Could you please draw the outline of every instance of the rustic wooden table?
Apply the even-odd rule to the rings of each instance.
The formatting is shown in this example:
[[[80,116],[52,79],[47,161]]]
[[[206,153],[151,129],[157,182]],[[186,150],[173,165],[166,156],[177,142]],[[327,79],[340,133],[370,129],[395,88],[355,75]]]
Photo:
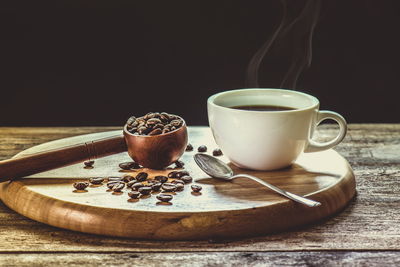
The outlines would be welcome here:
[[[28,266],[65,264],[76,265],[128,265],[167,266],[172,264],[200,266],[211,265],[280,266],[335,266],[339,264],[349,266],[400,266],[400,260],[400,124],[352,124],[344,141],[335,149],[350,162],[356,176],[358,194],[346,209],[336,216],[315,224],[287,232],[249,239],[224,241],[168,242],[146,241],[98,236],[59,229],[33,221],[16,213],[0,202],[0,266]],[[119,129],[115,127],[44,128],[25,128],[0,128],[0,159],[6,159],[27,148],[47,141],[82,134]],[[332,135],[336,128],[327,125],[320,132],[322,137]]]

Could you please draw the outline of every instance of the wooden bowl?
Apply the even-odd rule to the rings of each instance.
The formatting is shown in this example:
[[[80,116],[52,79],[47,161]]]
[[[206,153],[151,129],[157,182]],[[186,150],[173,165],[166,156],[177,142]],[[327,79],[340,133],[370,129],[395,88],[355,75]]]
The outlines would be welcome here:
[[[185,122],[182,118],[183,124],[179,129],[163,134],[153,136],[141,135],[137,135],[130,133],[127,129],[127,125],[125,125],[123,131],[128,150],[128,154],[134,161],[147,168],[156,169],[163,169],[179,159],[185,151],[188,141],[187,127]]]

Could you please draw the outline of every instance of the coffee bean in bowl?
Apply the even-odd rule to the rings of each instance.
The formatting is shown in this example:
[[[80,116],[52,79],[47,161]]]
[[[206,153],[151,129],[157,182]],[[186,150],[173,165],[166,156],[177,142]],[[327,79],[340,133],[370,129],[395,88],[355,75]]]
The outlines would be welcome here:
[[[133,116],[129,118],[124,128],[124,133],[125,139],[128,149],[128,153],[133,160],[145,168],[158,169],[163,169],[179,159],[186,149],[188,138],[186,124],[184,120],[179,116],[163,112],[151,112],[141,117]]]

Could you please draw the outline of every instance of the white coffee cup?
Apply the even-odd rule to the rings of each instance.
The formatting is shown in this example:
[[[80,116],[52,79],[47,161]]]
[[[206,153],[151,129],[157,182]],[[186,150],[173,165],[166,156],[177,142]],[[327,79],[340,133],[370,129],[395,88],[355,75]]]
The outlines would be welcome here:
[[[227,157],[238,167],[257,170],[272,170],[281,168],[291,165],[302,152],[314,152],[329,149],[341,142],[345,136],[347,129],[346,121],[340,114],[330,111],[319,111],[319,103],[318,99],[310,95],[296,91],[279,89],[266,89],[256,88],[254,89],[241,89],[218,93],[208,98],[208,114],[209,122],[215,141]],[[322,143],[311,140],[317,124],[327,119],[335,120],[339,125],[339,133],[333,140]],[[279,111],[260,111],[236,109],[231,107],[247,105],[268,105],[288,107],[294,109]]]

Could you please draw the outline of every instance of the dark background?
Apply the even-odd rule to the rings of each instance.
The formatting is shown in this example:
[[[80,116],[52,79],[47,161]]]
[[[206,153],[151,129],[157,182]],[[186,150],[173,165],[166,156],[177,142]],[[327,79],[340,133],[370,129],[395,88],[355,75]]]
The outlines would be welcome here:
[[[207,125],[206,100],[208,96],[220,91],[245,87],[247,65],[252,56],[271,34],[281,17],[282,11],[279,1],[132,1],[33,1],[0,1],[0,46],[1,50],[0,67],[0,126],[113,125],[122,125],[129,115],[141,115],[151,111],[165,111],[182,115],[190,125]],[[301,75],[296,89],[313,94],[321,100],[321,108],[340,112],[350,123],[363,122],[400,122],[399,91],[400,8],[398,0],[359,0],[355,1],[330,0],[322,2],[321,16],[314,33],[312,66]],[[261,87],[278,87],[289,65],[290,58],[277,49],[263,60],[259,74]]]

